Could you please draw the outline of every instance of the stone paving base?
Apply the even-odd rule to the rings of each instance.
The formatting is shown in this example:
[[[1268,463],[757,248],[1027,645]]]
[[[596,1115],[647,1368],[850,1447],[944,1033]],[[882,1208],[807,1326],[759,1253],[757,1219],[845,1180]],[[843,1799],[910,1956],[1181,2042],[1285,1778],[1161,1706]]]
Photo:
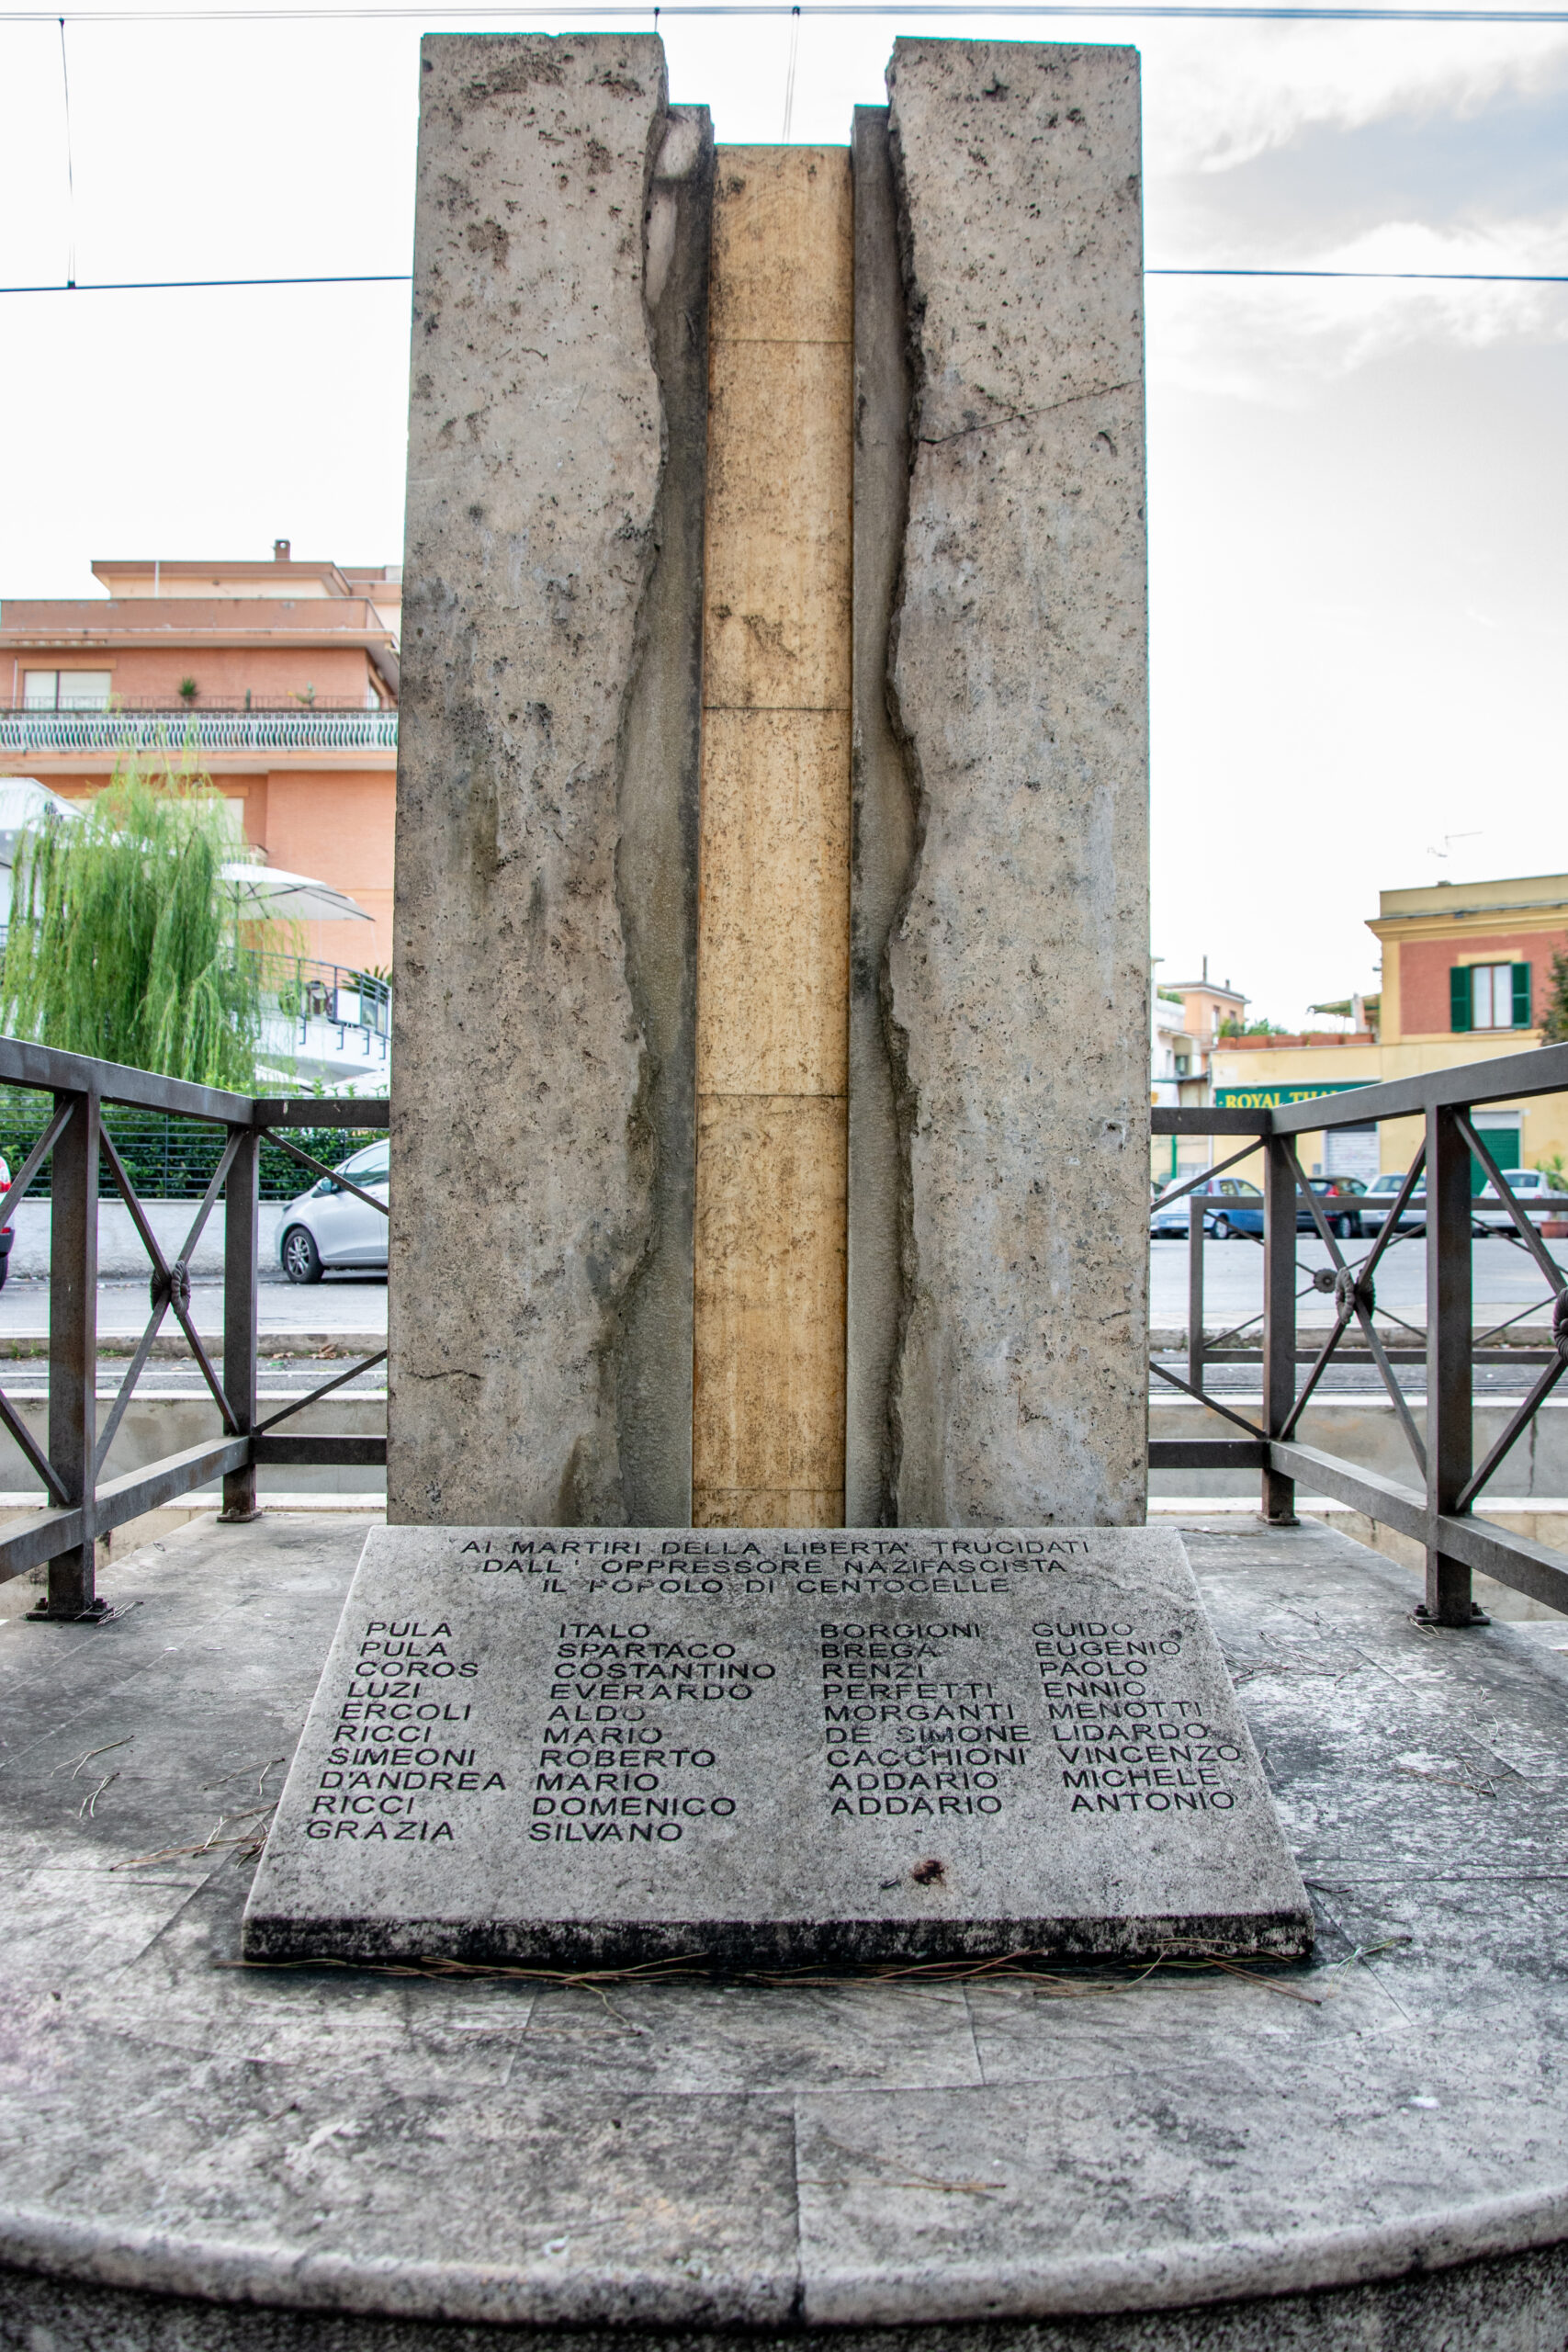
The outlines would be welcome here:
[[[1351,2346],[1393,2352],[1560,2352],[1568,2325],[1568,1659],[1522,1627],[1446,1634],[1415,1624],[1404,1575],[1322,1525],[1277,1533],[1221,1518],[1185,1521],[1192,1559],[1319,1917],[1318,1955],[1306,1968],[1037,1980],[575,1983],[234,1966],[258,1824],[299,1730],[360,1542],[352,1520],[283,1515],[243,1529],[198,1522],[104,1577],[119,1615],[103,1629],[25,1625],[26,1586],[0,1591],[0,2346],[6,2352],[443,2352],[516,2338],[708,2347],[726,2338],[938,2352],[1219,2352]]]
[[[535,2352],[1560,2352],[1568,2326],[1568,2254],[1558,2247],[1377,2285],[1176,2311],[1018,2324],[824,2329],[748,2335],[596,2329],[450,2325],[229,2307],[86,2287],[37,2274],[0,2269],[0,2352],[492,2352],[525,2340]]]

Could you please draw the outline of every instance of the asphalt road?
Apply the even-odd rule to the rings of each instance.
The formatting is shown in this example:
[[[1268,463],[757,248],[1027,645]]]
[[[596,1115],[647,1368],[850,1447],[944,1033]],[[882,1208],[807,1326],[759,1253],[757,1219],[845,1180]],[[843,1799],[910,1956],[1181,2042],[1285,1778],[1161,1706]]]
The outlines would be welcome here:
[[[264,1378],[269,1385],[310,1385],[324,1375],[333,1359],[325,1352],[356,1340],[374,1348],[385,1343],[388,1289],[383,1276],[346,1273],[307,1287],[265,1279],[260,1288]],[[1205,1325],[1210,1330],[1245,1325],[1244,1343],[1258,1343],[1261,1306],[1262,1250],[1258,1241],[1240,1237],[1205,1245]],[[1546,1283],[1523,1248],[1499,1237],[1475,1243],[1473,1260],[1477,1325],[1503,1321],[1532,1307],[1529,1321],[1543,1320],[1549,1310]],[[1380,1325],[1398,1318],[1425,1332],[1425,1254],[1422,1241],[1409,1238],[1391,1246],[1375,1276]],[[1185,1330],[1188,1310],[1188,1241],[1183,1239],[1150,1243],[1150,1321],[1156,1329]],[[141,1337],[148,1313],[147,1287],[140,1279],[101,1282],[98,1292],[99,1334],[127,1344]],[[12,1280],[0,1294],[0,1340],[47,1337],[50,1285],[42,1280]],[[1332,1261],[1316,1237],[1301,1236],[1297,1251],[1302,1293],[1297,1311],[1304,1336],[1334,1320],[1332,1297],[1312,1288],[1311,1274]],[[217,1340],[222,1326],[222,1285],[197,1282],[191,1290],[197,1329]],[[149,1368],[143,1381],[164,1389],[201,1384],[194,1364],[159,1358]],[[1481,1368],[1476,1373],[1477,1391],[1513,1394],[1535,1375],[1522,1370]],[[1330,1391],[1380,1388],[1373,1367],[1347,1366],[1325,1376]],[[15,1366],[4,1383],[8,1390],[45,1385],[47,1363],[38,1356]],[[1254,1368],[1213,1367],[1208,1384],[1217,1390],[1257,1386]],[[321,1342],[309,1356],[266,1356],[267,1334],[297,1343],[308,1333]],[[1424,1387],[1421,1366],[1401,1366],[1401,1384],[1414,1396]],[[1371,1240],[1341,1245],[1350,1264],[1368,1256]],[[1547,1245],[1568,1272],[1568,1244]],[[365,1386],[384,1385],[385,1365],[366,1375]],[[1171,1356],[1172,1368],[1184,1370],[1183,1360]]]
[[[1525,1319],[1544,1319],[1551,1309],[1546,1281],[1523,1244],[1499,1237],[1476,1241],[1472,1247],[1472,1277],[1477,1323],[1501,1322],[1535,1305],[1540,1312]],[[1208,1240],[1204,1247],[1204,1323],[1209,1330],[1232,1326],[1261,1314],[1263,1254],[1261,1240],[1239,1235],[1224,1241]],[[1380,1319],[1401,1318],[1424,1332],[1426,1317],[1425,1241],[1413,1236],[1391,1243],[1373,1279]],[[1189,1241],[1185,1238],[1151,1241],[1150,1323],[1157,1329],[1185,1329],[1188,1317]],[[1296,1253],[1299,1272],[1298,1321],[1303,1325],[1330,1325],[1336,1319],[1332,1295],[1312,1288],[1312,1273],[1333,1264],[1328,1250],[1315,1236],[1300,1235]],[[1354,1266],[1370,1256],[1375,1242],[1369,1238],[1339,1244],[1347,1263]],[[1568,1272],[1568,1244],[1560,1241],[1545,1245],[1559,1266]]]

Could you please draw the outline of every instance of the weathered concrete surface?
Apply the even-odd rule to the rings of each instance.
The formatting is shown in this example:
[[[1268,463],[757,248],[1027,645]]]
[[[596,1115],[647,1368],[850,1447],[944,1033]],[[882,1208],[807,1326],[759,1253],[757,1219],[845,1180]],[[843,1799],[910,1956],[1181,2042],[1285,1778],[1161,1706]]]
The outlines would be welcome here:
[[[470,2352],[526,2338],[543,2352],[613,2352],[616,2337],[675,2352],[718,2352],[740,2332],[773,2352],[1544,2352],[1568,2331],[1568,2163],[1563,2140],[1568,1892],[1562,1876],[1568,1662],[1506,1626],[1444,1636],[1410,1622],[1411,1580],[1327,1531],[1182,1532],[1321,1924],[1314,1962],[1260,1982],[1201,1970],[1070,1979],[624,1983],[601,1992],[552,1982],[234,1967],[253,1840],[304,1720],[360,1544],[337,1525],[198,1528],[104,1578],[122,1614],[105,1629],[23,1624],[27,1589],[0,1593],[7,1766],[0,1780],[0,2346],[28,2352]]]
[[[844,1327],[849,851],[852,211],[848,154],[841,148],[719,149],[712,274],[710,447],[706,539],[698,1033],[698,1111],[693,1520],[697,1525],[838,1525],[844,1518]]]
[[[1369,1548],[1404,1573],[1425,1579],[1425,1547],[1348,1505],[1328,1498],[1303,1495],[1298,1487],[1296,1508],[1303,1519],[1309,1518]],[[1488,1619],[1529,1627],[1560,1656],[1568,1656],[1568,1613],[1477,1572],[1472,1578],[1474,1599]],[[1494,1501],[1488,1498],[1484,1514],[1489,1523],[1551,1549],[1568,1550],[1568,1504],[1561,1500],[1544,1509],[1519,1498]],[[1178,1523],[1200,1512],[1206,1521],[1229,1522],[1238,1529],[1256,1520],[1259,1504],[1256,1491],[1245,1503],[1235,1498],[1183,1497],[1150,1492],[1150,1523]],[[1410,1595],[1412,1606],[1422,1597],[1418,1590]]]
[[[893,677],[919,811],[918,866],[889,956],[891,1024],[901,1046],[908,1173],[905,1326],[895,1381],[897,1519],[905,1523],[1135,1521],[1143,1518],[1147,1162],[1146,661],[1137,58],[1133,50],[898,40],[889,72],[890,121],[916,388],[916,442]]]
[[[904,1159],[884,1003],[887,942],[908,885],[915,842],[914,806],[906,763],[887,708],[889,638],[908,505],[910,394],[895,193],[886,108],[855,108],[852,149],[854,197],[853,714],[849,1116],[845,1519],[853,1527],[888,1523],[896,1518],[894,1435],[889,1404],[902,1308],[900,1215],[905,1202]]]
[[[244,1951],[257,1960],[446,1960],[598,1968],[690,1958],[739,1968],[1005,1958],[1303,1958],[1313,1947],[1313,1917],[1177,1533],[1170,1529],[757,1533],[724,1543],[682,1531],[371,1530],[282,1798],[244,1918]]]
[[[626,1306],[617,1396],[623,1488],[635,1519],[654,1525],[690,1518],[692,1471],[693,1245],[695,1147],[696,922],[701,710],[702,591],[707,426],[707,291],[715,154],[707,108],[678,107],[660,148],[647,226],[648,299],[664,411],[665,458],[655,527],[659,551],[644,613],[645,643],[628,707],[622,786],[618,889],[626,934],[627,975],[648,1058],[644,1113],[657,1155],[650,1243]]]
[[[676,628],[670,707],[645,695],[637,749],[664,773],[671,808],[652,823],[644,775],[627,769],[633,693],[661,521],[662,413],[645,285],[645,226],[658,159],[672,130],[657,39],[608,36],[435,37],[425,41],[417,214],[403,694],[398,807],[389,1496],[395,1520],[626,1521],[645,1516],[642,1486],[667,1497],[684,1463],[659,1463],[645,1359],[681,1318],[667,1286],[634,1348],[635,1293],[652,1259],[681,1245],[682,1202],[660,1203],[660,1149],[679,1136],[680,1117],[657,1104],[660,1046],[681,1058],[680,944],[659,958],[623,895],[650,848],[690,827],[680,699],[692,656]],[[694,169],[701,153],[689,121],[673,128]],[[667,915],[679,927],[687,903],[675,887]],[[692,591],[692,551],[676,547]]]

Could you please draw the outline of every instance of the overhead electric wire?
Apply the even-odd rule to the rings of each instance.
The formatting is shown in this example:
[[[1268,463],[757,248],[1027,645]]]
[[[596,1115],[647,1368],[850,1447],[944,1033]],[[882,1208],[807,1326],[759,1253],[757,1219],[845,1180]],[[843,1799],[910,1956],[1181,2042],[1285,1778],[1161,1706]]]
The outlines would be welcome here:
[[[792,6],[792,19],[784,97],[782,137],[784,144],[790,141],[797,62],[801,9],[799,4]]]
[[[368,284],[411,284],[411,272],[266,277],[143,281],[59,282],[0,287],[0,296],[41,293],[117,291],[228,289]]]
[[[72,10],[0,9],[0,24],[57,23],[60,32],[65,112],[69,215],[66,281],[0,287],[0,297],[65,292],[209,290],[411,282],[409,273],[358,273],[79,283],[75,276],[74,198],[65,32],[67,24],[415,21],[455,20],[651,20],[655,29],[660,17],[792,17],[791,46],[785,98],[785,139],[793,108],[796,46],[802,15],[825,17],[1103,19],[1568,26],[1568,9],[1283,6],[1230,0],[1230,5],[1205,5],[1199,0],[649,0],[623,5],[576,4],[538,7],[446,5],[425,6],[178,7]],[[1568,273],[1358,270],[1214,266],[1165,266],[1147,268],[1145,277],[1168,277],[1466,283],[1563,284]]]
[[[1036,18],[1478,24],[1559,26],[1568,24],[1568,9],[1362,6],[1355,6],[1203,5],[1201,0],[1093,0],[1077,6],[1066,0],[644,0],[642,5],[582,5],[568,0],[564,6],[524,7],[491,5],[373,6],[114,8],[80,10],[0,9],[0,23],[105,24],[436,20],[545,19],[649,23],[660,17],[763,17]]]
[[[1403,271],[1375,271],[1214,266],[1156,266],[1145,268],[1145,277],[1159,277],[1541,285],[1568,285],[1568,273]],[[324,286],[412,284],[411,272],[162,280],[87,282],[67,281],[0,287],[0,297],[71,292],[240,289]]]
[[[1213,266],[1146,266],[1144,277],[1163,277],[1400,281],[1461,283],[1568,284],[1568,273],[1488,272],[1332,269]]]

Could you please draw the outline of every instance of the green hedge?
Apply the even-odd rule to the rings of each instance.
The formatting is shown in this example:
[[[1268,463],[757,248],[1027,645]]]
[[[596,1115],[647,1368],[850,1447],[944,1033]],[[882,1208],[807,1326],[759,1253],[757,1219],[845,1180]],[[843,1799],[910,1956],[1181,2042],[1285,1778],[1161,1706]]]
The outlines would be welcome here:
[[[106,1104],[102,1119],[139,1196],[150,1200],[198,1200],[206,1190],[226,1143],[226,1130],[203,1122]],[[0,1150],[15,1176],[52,1114],[53,1096],[31,1089],[0,1088]],[[262,1200],[278,1204],[292,1199],[315,1182],[310,1171],[269,1139],[262,1146],[259,1184]],[[386,1132],[382,1129],[289,1128],[290,1140],[328,1167],[333,1167]],[[51,1170],[47,1160],[29,1188],[28,1198],[48,1198]],[[100,1171],[100,1192],[106,1197],[118,1197],[107,1162]]]

